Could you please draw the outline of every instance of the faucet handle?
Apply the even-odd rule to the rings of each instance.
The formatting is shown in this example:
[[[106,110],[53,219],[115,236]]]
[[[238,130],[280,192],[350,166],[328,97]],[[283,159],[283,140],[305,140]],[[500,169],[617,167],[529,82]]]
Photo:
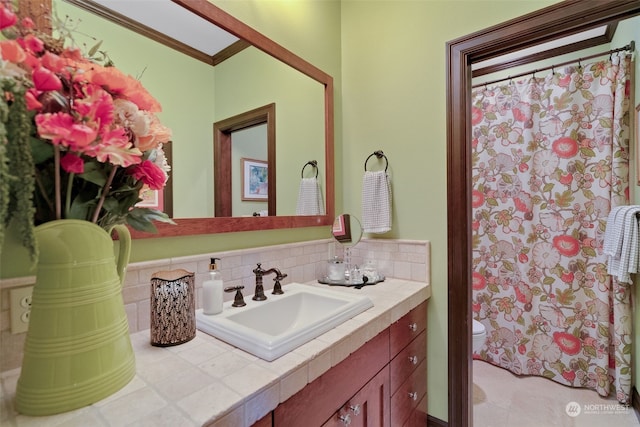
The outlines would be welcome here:
[[[272,294],[277,295],[285,294],[284,293],[282,289],[280,281],[288,276],[287,274],[280,273],[278,270],[276,276],[274,279],[274,286]]]
[[[253,270],[252,271],[254,274],[262,276],[260,275],[262,275],[266,272],[265,271],[261,266],[261,263],[257,263],[257,267]]]
[[[235,298],[234,296],[234,301],[232,304],[233,307],[241,307],[246,305],[245,301],[244,303],[243,295],[241,291],[244,287],[243,285],[240,285],[236,286],[223,288],[225,292],[231,292],[236,291]]]

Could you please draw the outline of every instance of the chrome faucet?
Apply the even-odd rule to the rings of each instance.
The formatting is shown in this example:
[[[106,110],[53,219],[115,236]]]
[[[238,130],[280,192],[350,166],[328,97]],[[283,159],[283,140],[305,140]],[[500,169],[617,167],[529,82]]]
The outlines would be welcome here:
[[[278,295],[284,293],[281,287],[280,280],[284,279],[288,274],[282,274],[279,269],[273,268],[266,270],[261,267],[261,263],[258,263],[256,268],[253,271],[256,277],[255,293],[252,299],[258,301],[263,301],[267,299],[264,293],[263,282],[263,276],[273,273],[276,273],[274,288],[272,294]]]

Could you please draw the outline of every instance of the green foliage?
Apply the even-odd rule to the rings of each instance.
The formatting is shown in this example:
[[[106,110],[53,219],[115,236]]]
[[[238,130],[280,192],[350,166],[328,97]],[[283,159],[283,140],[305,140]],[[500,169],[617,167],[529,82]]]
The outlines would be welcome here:
[[[37,260],[38,252],[35,237],[33,220],[35,213],[35,207],[33,203],[33,196],[35,188],[34,167],[30,143],[30,137],[32,129],[31,115],[27,109],[24,95],[25,89],[16,79],[2,79],[1,89],[4,96],[0,102],[0,114],[1,118],[0,139],[2,146],[0,153],[0,225],[0,252],[3,243],[6,228],[13,219],[22,239],[22,243],[28,250],[32,261]],[[5,100],[8,94],[10,101]]]

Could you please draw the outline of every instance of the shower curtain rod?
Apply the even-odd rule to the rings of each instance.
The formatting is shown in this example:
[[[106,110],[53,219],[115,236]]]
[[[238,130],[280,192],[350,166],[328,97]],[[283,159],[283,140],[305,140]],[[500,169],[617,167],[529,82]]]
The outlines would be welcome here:
[[[491,85],[502,81],[509,80],[531,74],[536,75],[534,74],[541,71],[552,70],[561,66],[571,64],[577,62],[580,64],[583,60],[586,60],[609,54],[610,55],[617,52],[624,51],[635,51],[635,41],[632,40],[629,44],[620,48],[614,49],[600,53],[556,64],[551,66],[545,67],[522,73],[486,82],[477,84],[472,86],[474,88]]]

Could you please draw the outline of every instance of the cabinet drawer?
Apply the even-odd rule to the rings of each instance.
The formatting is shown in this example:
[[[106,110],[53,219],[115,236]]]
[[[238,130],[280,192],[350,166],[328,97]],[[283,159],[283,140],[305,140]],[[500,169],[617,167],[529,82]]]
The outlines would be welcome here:
[[[426,382],[426,358],[420,364],[407,380],[400,386],[391,399],[391,426],[402,426],[409,417],[414,409],[421,401],[426,392],[427,385]]]
[[[426,357],[426,349],[427,331],[425,329],[412,341],[391,361],[390,368],[390,375],[391,393],[393,394],[397,389],[409,376]]]
[[[427,319],[427,302],[425,301],[416,307],[396,322],[390,326],[390,349],[391,357],[395,357],[403,348],[423,331],[426,329]]]
[[[428,394],[425,394],[421,401],[417,406],[412,412],[410,416],[403,426],[404,427],[423,427],[427,426],[428,422],[428,404],[427,400],[428,398]]]
[[[386,365],[385,367],[324,424],[323,427],[343,427],[348,424],[351,427],[390,427],[390,415],[389,408],[390,404],[389,383],[389,369]]]

